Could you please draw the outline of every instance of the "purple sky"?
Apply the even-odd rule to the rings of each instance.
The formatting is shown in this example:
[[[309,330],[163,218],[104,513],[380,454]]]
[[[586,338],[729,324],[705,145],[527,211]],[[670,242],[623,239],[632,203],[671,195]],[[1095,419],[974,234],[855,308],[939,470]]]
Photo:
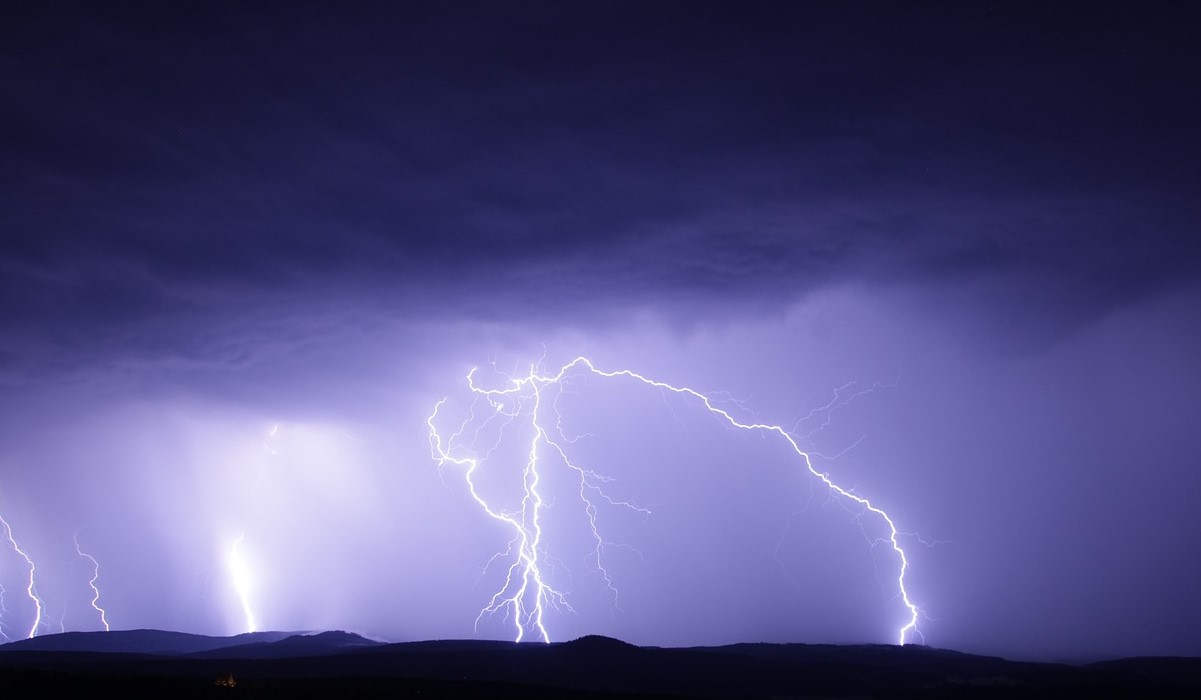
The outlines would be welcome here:
[[[496,389],[540,360],[550,372],[578,355],[716,396],[738,418],[782,425],[799,437],[819,470],[885,509],[905,535],[910,597],[925,610],[920,629],[930,645],[1027,658],[1201,653],[1189,621],[1201,619],[1200,512],[1201,320],[1201,109],[1195,11],[1186,2],[1104,9],[1017,3],[823,4],[531,3],[389,3],[262,12],[222,5],[47,3],[8,18],[0,32],[0,236],[0,512],[35,565],[47,632],[100,627],[79,545],[99,562],[101,601],[113,626],[233,634],[247,626],[229,561],[237,537],[258,626],[277,629],[342,628],[393,640],[513,635],[500,617],[473,622],[503,581],[503,565],[480,572],[509,536],[472,501],[460,469],[432,460],[425,419],[442,397],[450,432],[469,416],[468,369]],[[846,510],[778,441],[725,428],[689,401],[627,381],[594,379],[569,385],[557,405],[579,460],[606,477],[609,497],[643,504],[652,514],[598,508],[619,607],[590,563],[583,508],[569,481],[547,477],[548,571],[576,611],[546,617],[554,639],[597,633],[660,646],[748,641],[892,642],[905,612],[896,597],[897,562],[887,547],[870,547],[878,522]],[[6,542],[0,550],[4,634],[23,637],[34,620],[25,563]],[[518,420],[486,470],[494,499],[513,499],[529,443]],[[485,432],[459,444],[464,457],[498,443]]]

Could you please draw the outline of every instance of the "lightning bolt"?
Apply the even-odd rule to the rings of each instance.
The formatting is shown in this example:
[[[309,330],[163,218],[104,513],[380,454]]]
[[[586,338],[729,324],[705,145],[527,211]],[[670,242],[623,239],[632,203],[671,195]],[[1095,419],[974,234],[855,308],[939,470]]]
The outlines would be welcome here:
[[[5,630],[6,625],[3,621],[8,612],[5,602],[5,600],[7,589],[0,583],[0,636],[6,641],[12,641],[11,639]]]
[[[511,378],[511,386],[499,389],[482,388],[475,383],[475,368],[467,376],[467,384],[474,397],[487,401],[492,413],[473,431],[475,436],[492,421],[501,421],[501,428],[519,417],[528,417],[533,433],[523,474],[523,496],[518,509],[509,512],[493,505],[480,495],[474,478],[482,463],[493,453],[491,449],[483,457],[454,455],[476,418],[474,409],[457,431],[444,440],[436,427],[437,416],[448,399],[440,400],[427,420],[432,457],[440,469],[449,463],[461,467],[471,496],[487,515],[505,525],[513,533],[508,549],[492,558],[512,557],[503,587],[495,593],[476,618],[477,629],[481,617],[502,613],[514,623],[516,642],[531,633],[548,643],[551,639],[544,620],[548,608],[572,610],[565,595],[548,584],[543,568],[543,533],[540,518],[545,502],[540,491],[539,458],[549,452],[578,474],[580,490],[596,547],[594,563],[615,596],[616,587],[602,564],[605,542],[598,529],[595,502],[590,494],[609,503],[629,508],[646,515],[650,512],[630,502],[611,500],[600,487],[607,479],[572,462],[562,443],[572,441],[562,437],[557,441],[543,423],[544,392],[551,387],[560,387],[575,374],[586,374],[606,379],[626,379],[699,402],[708,412],[733,428],[773,436],[787,443],[805,469],[848,505],[854,504],[881,520],[890,532],[886,539],[898,560],[897,595],[908,614],[908,620],[897,632],[897,643],[903,645],[918,632],[919,608],[910,598],[905,582],[910,563],[899,541],[901,534],[889,514],[868,499],[835,483],[828,474],[815,469],[808,453],[800,448],[797,437],[779,425],[739,421],[704,394],[690,388],[663,383],[627,369],[607,371],[596,368],[589,359],[581,355],[551,374],[543,373],[534,365],[526,376]],[[846,401],[840,397],[823,409],[827,416],[837,403]],[[556,421],[554,434],[562,435],[560,424]]]
[[[99,577],[99,565],[97,560],[91,555],[82,551],[78,536],[79,532],[75,531],[73,539],[77,555],[91,562],[93,571],[92,576],[88,583],[93,592],[93,597],[90,603],[94,610],[99,614],[101,622],[106,632],[111,630],[106,617],[106,611],[99,605],[100,593],[99,589],[96,583]]]
[[[251,602],[252,577],[249,566],[241,550],[241,546],[246,537],[244,528],[230,546],[227,555],[227,563],[232,585],[240,601],[245,620],[245,632],[258,632],[258,625]],[[270,443],[278,436],[279,424],[273,424],[268,432],[267,439],[262,446],[263,450],[273,458],[279,454]],[[260,463],[255,482],[251,489],[252,494],[262,487],[266,472],[266,466]]]
[[[35,615],[33,623],[27,636],[31,638],[35,637],[42,623],[44,604],[36,591],[36,565],[15,539],[10,524],[0,515],[0,523],[10,544],[15,552],[26,562],[29,570],[28,582],[25,591],[34,605]]]
[[[240,551],[240,547],[245,537],[244,532],[235,539],[230,548],[228,559],[228,564],[234,587],[240,599],[246,622],[246,632],[254,632],[258,631],[257,623],[250,602],[250,591],[251,587],[249,571]]]

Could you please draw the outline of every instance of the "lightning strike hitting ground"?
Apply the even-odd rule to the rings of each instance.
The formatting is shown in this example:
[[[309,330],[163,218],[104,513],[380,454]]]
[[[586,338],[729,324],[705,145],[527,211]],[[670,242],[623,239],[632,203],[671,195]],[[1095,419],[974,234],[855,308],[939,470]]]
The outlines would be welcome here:
[[[13,535],[11,525],[0,515],[0,523],[10,544],[14,550],[26,563],[29,569],[28,583],[26,587],[26,593],[35,606],[35,617],[28,634],[28,638],[34,638],[41,626],[44,607],[44,603],[36,592],[36,567],[33,561],[17,542]]]
[[[887,540],[898,559],[897,594],[908,613],[908,620],[897,632],[897,643],[902,645],[919,632],[917,626],[919,609],[910,599],[905,583],[909,562],[898,539],[901,535],[890,516],[868,499],[836,484],[828,475],[817,470],[792,433],[777,425],[741,422],[713,403],[711,398],[695,390],[659,382],[629,370],[604,371],[596,368],[589,359],[579,356],[553,374],[542,374],[534,365],[527,376],[511,379],[512,387],[488,390],[475,385],[475,368],[466,376],[469,389],[476,398],[486,400],[492,412],[478,424],[474,409],[458,430],[444,439],[436,427],[436,419],[447,399],[440,400],[427,420],[432,456],[441,468],[450,463],[463,468],[470,495],[488,516],[506,525],[513,533],[507,550],[492,558],[512,558],[504,583],[477,616],[476,627],[483,617],[500,613],[514,622],[516,642],[531,633],[547,643],[551,639],[544,619],[548,608],[572,610],[565,595],[548,584],[543,568],[544,552],[541,512],[545,503],[540,488],[539,459],[546,450],[579,476],[580,491],[595,546],[595,565],[616,598],[617,588],[602,563],[606,543],[597,526],[595,498],[649,515],[648,511],[629,502],[609,499],[600,486],[608,479],[573,463],[562,443],[570,443],[559,428],[558,413],[551,402],[555,418],[553,435],[545,421],[543,392],[549,387],[563,385],[575,372],[609,379],[624,378],[698,401],[707,411],[734,428],[777,436],[788,444],[806,470],[826,485],[831,493],[870,512],[886,525],[889,533]],[[512,513],[490,504],[477,490],[475,477],[482,463],[490,457],[494,448],[482,456],[459,456],[459,443],[467,433],[477,434],[493,421],[501,421],[501,428],[518,417],[528,418],[533,432],[522,477],[524,489],[520,507]]]
[[[4,622],[4,617],[9,613],[5,604],[5,597],[7,592],[4,586],[0,583],[0,638],[2,638],[6,641],[12,641],[10,637],[5,630],[6,625]]]
[[[227,558],[227,564],[231,583],[240,601],[245,621],[245,632],[258,632],[257,619],[251,603],[251,580],[250,569],[241,550],[241,546],[245,538],[244,529],[230,546]],[[279,424],[273,424],[262,447],[265,452],[273,457],[278,454],[271,444],[278,434]],[[260,463],[251,492],[256,492],[262,485],[266,472],[266,466]]]
[[[255,632],[259,630],[250,602],[251,585],[249,572],[243,557],[240,551],[240,547],[245,537],[245,533],[241,533],[235,540],[229,549],[228,566],[235,590],[240,599],[245,619],[246,632]]]
[[[77,531],[74,535],[73,539],[76,551],[79,556],[86,559],[91,562],[93,569],[92,577],[89,581],[89,585],[93,592],[93,597],[90,603],[93,609],[99,614],[101,622],[106,632],[111,630],[106,616],[106,611],[99,605],[100,593],[99,589],[96,583],[99,577],[99,565],[97,560],[91,555],[82,551],[79,541]]]

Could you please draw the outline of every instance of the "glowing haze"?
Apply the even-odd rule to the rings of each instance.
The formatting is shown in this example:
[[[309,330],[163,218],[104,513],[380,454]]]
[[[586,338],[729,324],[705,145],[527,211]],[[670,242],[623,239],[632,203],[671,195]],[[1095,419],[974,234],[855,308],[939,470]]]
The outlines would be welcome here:
[[[388,3],[269,12],[232,4],[113,9],[66,1],[13,13],[0,29],[0,74],[6,88],[0,176],[0,630],[9,640],[64,630],[162,628],[220,635],[256,629],[346,629],[393,640],[466,637],[564,640],[592,632],[657,645],[769,642],[911,642],[1037,659],[1130,654],[1201,654],[1198,537],[1201,296],[1198,57],[1186,5],[1128,8],[786,3]]]

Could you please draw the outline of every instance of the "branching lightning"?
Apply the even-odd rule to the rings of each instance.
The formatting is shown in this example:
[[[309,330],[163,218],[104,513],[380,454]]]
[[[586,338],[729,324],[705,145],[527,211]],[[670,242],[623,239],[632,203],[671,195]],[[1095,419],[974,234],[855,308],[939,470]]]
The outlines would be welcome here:
[[[897,594],[908,614],[908,620],[897,632],[897,643],[904,645],[918,630],[919,608],[910,599],[906,584],[909,561],[899,541],[900,533],[890,516],[868,499],[835,483],[829,475],[814,468],[808,452],[801,449],[798,437],[778,425],[756,422],[741,422],[698,391],[653,380],[630,370],[601,371],[586,357],[577,357],[552,374],[541,373],[534,365],[526,376],[512,378],[508,388],[488,389],[475,384],[475,368],[467,376],[467,385],[476,399],[483,399],[491,408],[491,415],[479,420],[473,411],[454,433],[443,439],[435,423],[447,399],[440,400],[427,420],[432,457],[441,468],[451,464],[461,467],[471,496],[488,516],[503,524],[513,533],[507,549],[492,558],[511,560],[504,583],[481,610],[475,624],[486,616],[501,614],[514,624],[516,642],[531,634],[549,643],[546,616],[548,609],[572,610],[565,594],[551,586],[543,566],[545,558],[541,515],[546,502],[540,490],[541,476],[539,470],[541,458],[549,454],[578,475],[580,497],[583,502],[595,548],[593,564],[616,599],[617,587],[603,565],[606,543],[597,524],[596,499],[648,515],[649,511],[631,502],[610,499],[602,488],[608,479],[571,461],[565,446],[573,441],[563,436],[554,401],[549,409],[555,417],[552,423],[544,414],[547,409],[544,393],[551,387],[560,387],[575,374],[586,374],[607,379],[627,379],[699,402],[711,414],[733,428],[775,436],[787,443],[806,470],[848,505],[854,503],[886,524],[889,536],[878,541],[889,543],[900,564],[896,580]],[[468,456],[462,443],[494,421],[501,421],[501,429],[518,418],[528,419],[532,432],[522,477],[524,494],[518,508],[509,512],[489,502],[479,492],[475,478],[482,464],[491,456],[493,449],[480,456]],[[825,415],[851,398],[839,396],[817,412]]]
[[[92,599],[90,602],[92,608],[99,614],[101,622],[106,632],[111,630],[107,620],[106,611],[99,605],[100,593],[97,583],[99,576],[99,565],[97,560],[91,555],[83,551],[79,542],[77,530],[73,539],[76,551],[79,556],[88,560],[92,565],[92,576],[88,583],[93,593]]]
[[[42,624],[42,619],[44,608],[44,603],[36,591],[36,567],[33,561],[29,556],[20,546],[14,536],[10,524],[0,515],[0,524],[3,528],[7,539],[15,552],[26,562],[29,572],[26,593],[34,605],[35,613],[34,619],[27,636],[31,638],[36,636]]]

